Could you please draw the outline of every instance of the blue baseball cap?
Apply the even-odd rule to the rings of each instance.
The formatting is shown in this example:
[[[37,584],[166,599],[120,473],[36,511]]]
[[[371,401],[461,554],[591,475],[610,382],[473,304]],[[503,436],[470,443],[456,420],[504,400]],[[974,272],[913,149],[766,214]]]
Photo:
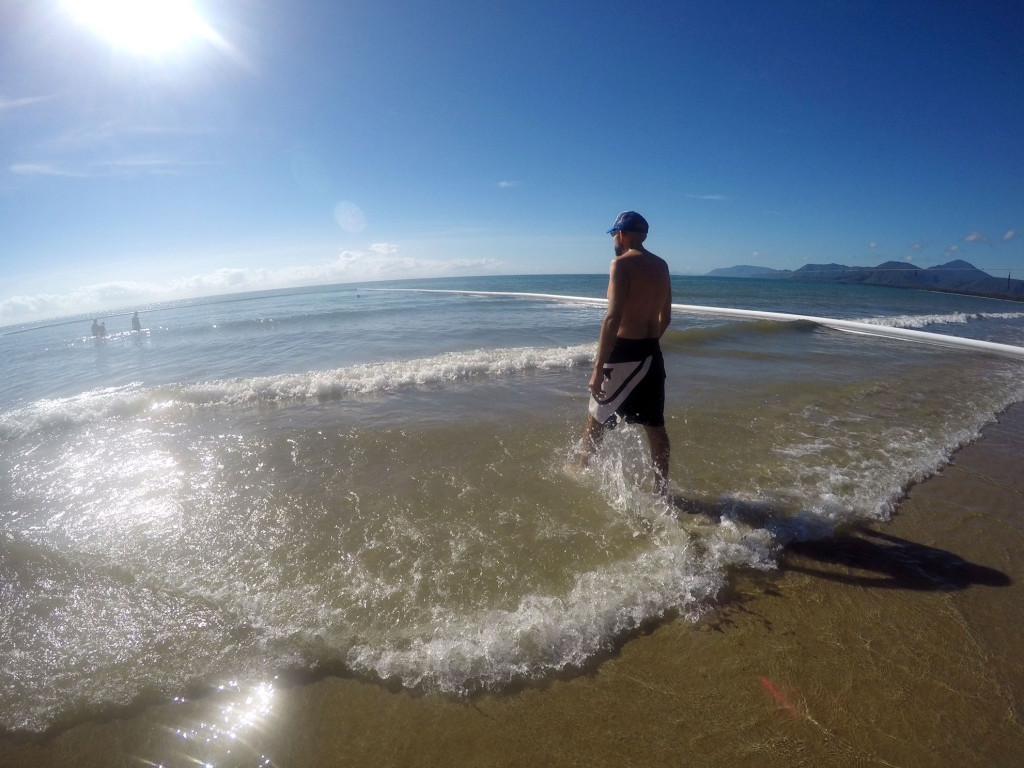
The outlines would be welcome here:
[[[612,228],[608,230],[608,234],[618,231],[627,231],[647,234],[649,230],[648,222],[640,214],[633,211],[626,211],[619,214]]]

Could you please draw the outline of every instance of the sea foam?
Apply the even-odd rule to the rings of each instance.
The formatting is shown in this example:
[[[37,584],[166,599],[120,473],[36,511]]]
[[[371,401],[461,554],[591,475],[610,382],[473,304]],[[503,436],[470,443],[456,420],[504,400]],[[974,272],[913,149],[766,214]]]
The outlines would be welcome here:
[[[144,414],[203,407],[245,407],[311,400],[327,401],[463,381],[479,377],[501,377],[532,370],[547,370],[573,367],[593,359],[594,344],[585,344],[565,347],[482,349],[407,360],[388,361],[320,371],[148,387],[136,382],[124,386],[91,390],[71,397],[40,400],[23,407],[0,415],[0,440],[14,440],[36,432],[66,429],[110,419],[137,417]]]

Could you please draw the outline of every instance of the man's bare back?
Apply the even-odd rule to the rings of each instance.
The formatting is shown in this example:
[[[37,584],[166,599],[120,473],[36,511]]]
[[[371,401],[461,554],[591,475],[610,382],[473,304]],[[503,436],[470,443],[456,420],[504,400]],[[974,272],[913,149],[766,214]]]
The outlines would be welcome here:
[[[671,309],[671,290],[668,266],[664,260],[641,247],[633,249],[616,257],[611,266],[608,294],[609,304],[621,302],[621,317],[616,336],[629,339],[660,338],[669,324]]]

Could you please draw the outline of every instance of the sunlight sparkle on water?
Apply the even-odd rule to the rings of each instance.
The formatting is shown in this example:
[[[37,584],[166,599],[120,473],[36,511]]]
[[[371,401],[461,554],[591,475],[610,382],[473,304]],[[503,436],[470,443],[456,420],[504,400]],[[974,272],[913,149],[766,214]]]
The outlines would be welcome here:
[[[237,754],[232,756],[231,745],[245,747],[247,733],[263,725],[271,713],[274,694],[273,684],[269,682],[259,684],[245,690],[235,681],[218,686],[218,694],[228,694],[229,700],[218,703],[212,717],[212,722],[202,721],[190,728],[180,728],[175,731],[182,739],[193,744],[201,752],[214,751],[216,757],[209,754],[192,757],[192,762],[214,768],[221,758],[230,759],[232,765],[241,765]],[[271,765],[272,761],[263,754],[251,754],[256,765]],[[218,747],[217,743],[222,743],[224,747]]]

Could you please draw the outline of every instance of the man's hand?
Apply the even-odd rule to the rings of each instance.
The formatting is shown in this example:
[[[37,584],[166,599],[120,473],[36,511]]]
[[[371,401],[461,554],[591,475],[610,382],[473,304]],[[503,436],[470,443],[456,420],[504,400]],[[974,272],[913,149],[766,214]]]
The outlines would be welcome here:
[[[595,399],[600,399],[602,392],[604,380],[604,376],[603,367],[601,368],[595,368],[589,383],[588,386]]]

